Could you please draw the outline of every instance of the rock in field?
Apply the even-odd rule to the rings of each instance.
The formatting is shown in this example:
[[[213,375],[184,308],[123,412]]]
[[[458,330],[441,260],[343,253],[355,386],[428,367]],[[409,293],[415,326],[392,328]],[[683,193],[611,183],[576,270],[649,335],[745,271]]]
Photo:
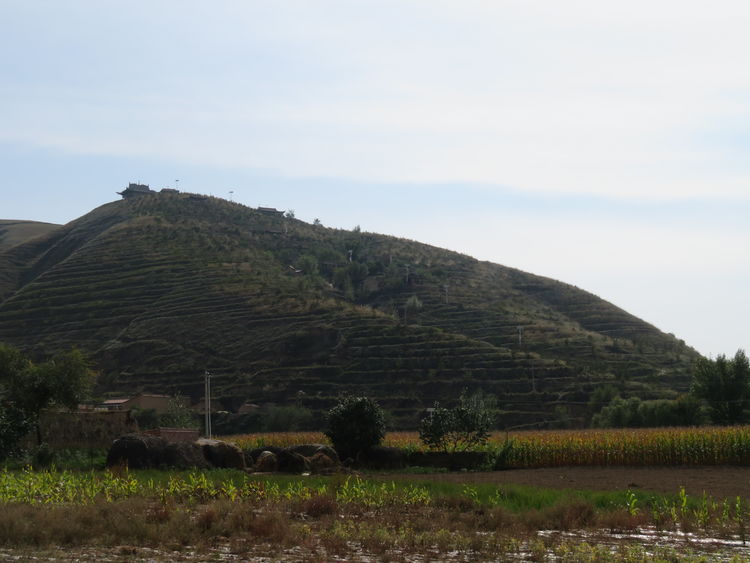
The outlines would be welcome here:
[[[257,472],[273,472],[277,471],[278,467],[278,462],[276,454],[269,451],[262,451],[258,456],[255,464],[253,469]]]
[[[196,441],[197,445],[202,448],[203,456],[213,467],[220,468],[246,469],[245,459],[242,452],[238,447],[233,444],[213,439],[202,438]]]
[[[307,458],[312,458],[315,454],[320,453],[325,455],[337,464],[340,464],[340,459],[335,449],[328,445],[324,444],[303,444],[299,445],[288,447],[289,451],[299,454]]]

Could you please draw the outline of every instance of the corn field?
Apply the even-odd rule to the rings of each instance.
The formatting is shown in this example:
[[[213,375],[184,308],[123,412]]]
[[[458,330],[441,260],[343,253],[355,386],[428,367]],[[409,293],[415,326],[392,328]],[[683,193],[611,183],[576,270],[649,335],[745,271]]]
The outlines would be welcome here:
[[[720,465],[750,465],[750,426],[737,427],[672,428],[534,432],[511,434],[508,438],[513,440],[513,446],[506,461],[508,466],[522,468],[568,466],[609,466],[614,465],[637,466]],[[506,439],[495,435],[494,441]]]
[[[485,447],[490,452],[511,441],[512,445],[505,460],[505,466],[513,468],[527,468],[569,466],[611,466],[616,465],[639,466],[716,465],[750,465],[750,426],[724,427],[583,430],[522,431],[506,433],[494,433]],[[224,438],[247,450],[273,445],[283,447],[306,443],[328,443],[327,438],[320,432],[301,432],[237,435]],[[394,432],[386,434],[384,446],[397,447],[409,452],[425,451],[417,432]]]
[[[297,480],[285,484],[272,480],[258,480],[246,478],[228,478],[216,480],[207,477],[207,473],[198,471],[186,475],[170,474],[166,481],[157,481],[126,471],[119,474],[108,471],[87,473],[51,470],[38,471],[28,468],[22,471],[0,471],[0,503],[19,503],[36,505],[109,503],[133,497],[151,498],[165,504],[169,502],[186,503],[203,503],[213,500],[264,502],[305,500],[317,495],[330,495],[341,504],[353,503],[371,508],[389,506],[414,506],[430,504],[431,494],[425,487],[415,485],[401,485],[363,480],[358,477],[349,477],[320,484],[310,484]]]

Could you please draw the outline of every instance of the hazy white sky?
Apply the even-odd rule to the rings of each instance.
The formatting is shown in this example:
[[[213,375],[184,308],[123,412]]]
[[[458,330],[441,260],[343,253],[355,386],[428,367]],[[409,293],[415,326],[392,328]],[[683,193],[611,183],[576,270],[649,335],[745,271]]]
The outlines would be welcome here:
[[[750,2],[729,0],[604,2],[591,0],[391,1],[96,1],[2,0],[0,10],[0,217],[66,222],[109,200],[129,181],[166,185],[228,197],[247,204],[294,208],[299,218],[413,238],[576,284],[673,333],[706,354],[728,353],[749,346],[750,216]]]

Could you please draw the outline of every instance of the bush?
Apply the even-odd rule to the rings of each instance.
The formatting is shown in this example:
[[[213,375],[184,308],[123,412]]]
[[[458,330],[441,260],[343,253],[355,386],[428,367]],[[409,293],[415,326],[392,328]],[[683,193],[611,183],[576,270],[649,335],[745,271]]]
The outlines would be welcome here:
[[[431,449],[452,453],[469,450],[471,448],[484,445],[488,440],[495,416],[492,401],[481,393],[477,393],[468,398],[464,392],[460,397],[458,406],[451,409],[441,408],[437,402],[434,408],[421,422],[419,434],[422,442]]]
[[[609,428],[681,426],[697,426],[705,422],[701,409],[700,403],[695,397],[688,395],[682,396],[675,400],[657,400],[643,401],[636,397],[625,399],[618,395],[598,413],[592,419],[591,427]]]
[[[385,435],[385,421],[384,414],[380,406],[372,399],[365,397],[344,397],[327,414],[327,428],[324,433],[330,440],[342,459],[349,457],[354,457],[360,452],[381,443]]]

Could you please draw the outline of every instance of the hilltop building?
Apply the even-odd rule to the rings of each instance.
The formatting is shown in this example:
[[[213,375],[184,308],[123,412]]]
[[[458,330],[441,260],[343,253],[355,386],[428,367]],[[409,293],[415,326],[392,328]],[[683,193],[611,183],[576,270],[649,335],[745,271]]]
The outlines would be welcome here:
[[[264,214],[275,216],[280,216],[284,214],[284,210],[277,210],[276,208],[268,207],[258,207],[257,210],[258,211]]]
[[[115,192],[120,195],[125,199],[132,197],[137,197],[145,195],[149,195],[157,193],[156,191],[150,189],[149,185],[142,184],[130,183],[127,188],[120,192]]]

